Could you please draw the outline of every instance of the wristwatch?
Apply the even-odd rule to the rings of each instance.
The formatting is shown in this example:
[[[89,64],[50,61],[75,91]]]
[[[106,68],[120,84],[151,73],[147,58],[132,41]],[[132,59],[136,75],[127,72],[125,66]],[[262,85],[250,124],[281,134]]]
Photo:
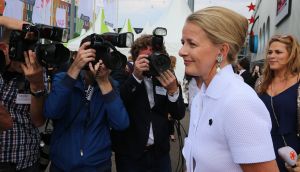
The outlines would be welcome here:
[[[47,91],[46,89],[42,89],[44,90],[40,90],[33,92],[30,90],[30,94],[35,97],[39,97],[38,98],[43,96],[46,95]]]

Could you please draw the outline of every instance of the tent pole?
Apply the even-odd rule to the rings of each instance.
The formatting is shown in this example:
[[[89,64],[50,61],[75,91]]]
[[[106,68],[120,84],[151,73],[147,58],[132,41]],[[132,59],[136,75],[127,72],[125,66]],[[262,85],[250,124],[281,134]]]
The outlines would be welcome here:
[[[191,11],[194,12],[194,0],[188,0],[188,4]]]
[[[75,0],[71,0],[71,4],[70,17],[70,33],[69,37],[71,40],[74,36],[74,25],[75,11]]]

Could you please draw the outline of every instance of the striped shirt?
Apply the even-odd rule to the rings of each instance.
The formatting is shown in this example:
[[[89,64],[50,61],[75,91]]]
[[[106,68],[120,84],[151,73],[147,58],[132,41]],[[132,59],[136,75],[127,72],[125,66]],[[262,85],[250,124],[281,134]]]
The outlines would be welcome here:
[[[6,162],[15,163],[17,170],[23,169],[31,166],[37,162],[39,157],[39,145],[40,141],[39,130],[35,127],[31,121],[30,112],[30,105],[16,104],[17,93],[25,94],[29,94],[29,86],[24,86],[22,90],[21,87],[18,83],[19,77],[15,77],[5,82],[0,74],[0,99],[7,110],[11,115],[13,119],[13,128],[0,133],[0,162]],[[24,84],[24,78],[23,81]]]

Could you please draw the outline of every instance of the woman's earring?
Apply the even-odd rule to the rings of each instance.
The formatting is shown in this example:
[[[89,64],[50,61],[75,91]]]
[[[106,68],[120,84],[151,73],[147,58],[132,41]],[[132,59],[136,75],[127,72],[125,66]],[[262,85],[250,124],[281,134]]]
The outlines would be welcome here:
[[[222,54],[219,54],[216,59],[217,61],[217,73],[222,69],[220,67],[223,60],[223,58]]]

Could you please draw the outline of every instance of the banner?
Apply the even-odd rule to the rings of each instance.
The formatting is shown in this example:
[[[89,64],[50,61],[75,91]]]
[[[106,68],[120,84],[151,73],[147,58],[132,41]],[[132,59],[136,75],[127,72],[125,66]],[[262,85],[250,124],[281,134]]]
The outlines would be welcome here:
[[[21,20],[23,20],[23,11],[24,3],[19,0],[6,0],[6,6],[5,6],[3,15],[6,16]]]
[[[51,15],[51,8],[52,0],[36,0],[35,4],[33,8],[32,17],[32,21],[33,23],[37,23],[49,25],[52,23],[50,23]]]
[[[33,5],[35,4],[35,0],[19,0],[21,1],[28,4]]]
[[[89,18],[90,20],[93,19],[94,2],[94,1],[95,0],[80,0],[79,3],[77,12],[77,16],[80,18],[82,16],[84,16],[85,19]]]
[[[105,20],[104,20],[106,25],[112,28],[116,28],[117,22],[117,0],[103,0],[103,5],[105,16]]]
[[[56,26],[64,28],[66,28],[66,10],[61,8],[57,8],[56,11]]]

